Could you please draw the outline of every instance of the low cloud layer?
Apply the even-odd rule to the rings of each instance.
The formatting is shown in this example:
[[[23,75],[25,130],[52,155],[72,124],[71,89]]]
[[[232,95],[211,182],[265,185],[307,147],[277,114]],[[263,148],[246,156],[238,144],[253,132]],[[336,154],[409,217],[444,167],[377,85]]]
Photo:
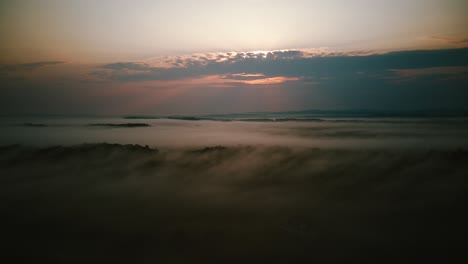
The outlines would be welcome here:
[[[468,124],[464,118],[449,119],[381,118],[323,118],[311,117],[306,114],[302,116],[269,117],[262,114],[250,116],[246,115],[237,121],[229,121],[232,116],[219,116],[215,119],[186,116],[172,117],[160,119],[141,119],[137,118],[127,119],[92,118],[88,119],[78,118],[69,120],[24,118],[17,120],[11,120],[2,126],[2,137],[0,137],[0,145],[7,145],[13,143],[44,146],[53,145],[71,145],[86,142],[93,143],[106,142],[148,145],[155,147],[181,147],[185,146],[200,147],[213,145],[234,146],[242,145],[265,146],[314,147],[329,149],[392,149],[397,148],[412,149],[455,149],[468,147]]]

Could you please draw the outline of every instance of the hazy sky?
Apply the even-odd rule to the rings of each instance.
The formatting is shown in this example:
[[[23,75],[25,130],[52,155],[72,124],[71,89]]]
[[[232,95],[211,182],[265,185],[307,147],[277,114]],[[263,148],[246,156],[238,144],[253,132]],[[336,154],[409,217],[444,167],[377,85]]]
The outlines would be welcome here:
[[[325,1],[297,0],[243,0],[233,1],[211,0],[142,1],[106,0],[82,0],[78,1],[58,0],[13,0],[1,2],[2,61],[11,62],[19,61],[23,62],[47,60],[100,61],[100,62],[141,59],[150,56],[198,52],[263,50],[328,47],[344,49],[394,49],[417,48],[445,44],[428,40],[429,37],[456,38],[468,35],[468,2],[464,0],[329,0]]]
[[[131,114],[136,113],[165,114],[188,114],[254,111],[276,111],[318,108],[383,108],[387,109],[464,108],[467,100],[468,41],[468,0],[355,0],[302,1],[298,0],[252,0],[224,1],[216,0],[132,1],[2,0],[0,4],[0,33],[2,41],[0,45],[0,109],[4,114],[45,113]],[[409,53],[385,53],[412,49]],[[431,50],[423,53],[414,50]]]

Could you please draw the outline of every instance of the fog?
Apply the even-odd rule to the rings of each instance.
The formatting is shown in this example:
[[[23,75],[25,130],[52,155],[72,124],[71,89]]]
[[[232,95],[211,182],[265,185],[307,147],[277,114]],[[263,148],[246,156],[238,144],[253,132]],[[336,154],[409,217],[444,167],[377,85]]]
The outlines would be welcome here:
[[[67,118],[18,118],[2,119],[0,142],[0,203],[4,241],[9,241],[5,251],[20,262],[47,261],[55,263],[99,263],[106,262],[129,263],[246,263],[271,262],[275,263],[348,262],[393,262],[440,260],[446,262],[464,252],[463,241],[467,232],[464,208],[466,201],[466,176],[468,172],[468,122],[463,118],[313,118],[302,120],[284,119],[203,120],[188,117],[175,119]]]
[[[272,146],[337,148],[408,148],[439,149],[454,149],[468,146],[468,121],[464,118],[442,119],[390,118],[361,118],[309,119],[313,121],[293,121],[275,122],[265,118],[263,122],[255,121],[236,121],[154,119],[134,119],[130,121],[119,118],[87,118],[63,119],[59,118],[39,119],[24,118],[22,119],[4,119],[0,124],[2,131],[0,138],[0,145],[18,144],[39,146],[62,145],[72,145],[86,143],[98,143],[107,142],[112,143],[148,145],[155,148],[180,147],[201,147],[217,145],[230,146]]]
[[[270,143],[275,139],[285,139],[284,131],[289,131],[292,142],[315,132],[319,139],[349,136],[355,138],[356,134],[337,134],[338,128],[327,134],[318,125],[312,133],[310,124],[253,124],[252,131],[258,132],[257,140],[267,131],[272,136],[256,145],[209,145],[204,147],[175,145],[157,148],[135,145],[105,144],[84,144],[65,146],[10,145],[0,148],[0,185],[3,237],[7,243],[6,252],[20,261],[46,261],[56,263],[246,263],[271,262],[276,263],[347,262],[402,262],[432,260],[448,262],[463,254],[467,219],[463,211],[466,203],[466,176],[468,172],[468,151],[463,148],[368,148],[364,145],[358,148],[324,148]],[[389,129],[375,135],[378,139],[395,137]],[[135,132],[143,128],[117,128]],[[460,131],[456,125],[450,133],[456,134]],[[239,124],[222,123],[223,128]],[[195,131],[197,126],[182,128]],[[426,132],[410,129],[414,134]],[[236,136],[236,130],[227,135]]]

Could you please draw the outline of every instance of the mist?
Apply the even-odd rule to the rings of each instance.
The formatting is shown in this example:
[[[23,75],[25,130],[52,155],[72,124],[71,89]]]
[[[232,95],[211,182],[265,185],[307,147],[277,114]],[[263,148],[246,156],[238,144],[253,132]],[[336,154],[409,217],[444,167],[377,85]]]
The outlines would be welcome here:
[[[85,143],[111,143],[148,145],[155,148],[194,147],[199,148],[218,145],[229,146],[268,146],[313,147],[332,149],[348,149],[359,148],[380,149],[391,148],[452,149],[468,147],[468,122],[465,118],[311,118],[304,121],[274,121],[275,119],[262,118],[235,120],[218,119],[214,120],[150,119],[135,119],[107,118],[77,118],[73,119],[59,118],[13,118],[3,120],[0,124],[2,131],[0,145],[18,144],[38,146],[65,145],[73,145]]]
[[[86,262],[90,263],[117,262],[205,263],[210,262],[236,263],[271,262],[275,263],[308,262],[400,262],[438,259],[448,261],[464,252],[463,241],[467,230],[465,213],[468,151],[464,148],[370,148],[364,147],[326,148],[269,143],[261,145],[168,146],[159,148],[144,146],[100,143],[59,146],[39,146],[11,145],[0,148],[0,179],[3,237],[8,243],[7,252],[21,261],[44,260],[62,263]],[[380,133],[376,138],[392,136]],[[130,130],[143,128],[118,128]],[[298,136],[289,131],[291,137]]]

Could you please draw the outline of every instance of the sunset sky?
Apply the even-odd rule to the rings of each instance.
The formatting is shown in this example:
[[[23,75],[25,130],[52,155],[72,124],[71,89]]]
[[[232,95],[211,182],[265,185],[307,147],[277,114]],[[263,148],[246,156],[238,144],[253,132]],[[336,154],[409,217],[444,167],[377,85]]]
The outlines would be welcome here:
[[[468,2],[463,0],[358,0],[354,1],[336,0],[321,1],[283,0],[219,1],[212,0],[144,1],[94,1],[9,0],[0,2],[0,32],[2,39],[0,46],[0,110],[3,115],[38,114],[86,114],[109,115],[142,114],[166,115],[171,114],[205,114],[260,111],[283,111],[307,109],[375,109],[397,110],[432,109],[467,109],[468,94]]]

